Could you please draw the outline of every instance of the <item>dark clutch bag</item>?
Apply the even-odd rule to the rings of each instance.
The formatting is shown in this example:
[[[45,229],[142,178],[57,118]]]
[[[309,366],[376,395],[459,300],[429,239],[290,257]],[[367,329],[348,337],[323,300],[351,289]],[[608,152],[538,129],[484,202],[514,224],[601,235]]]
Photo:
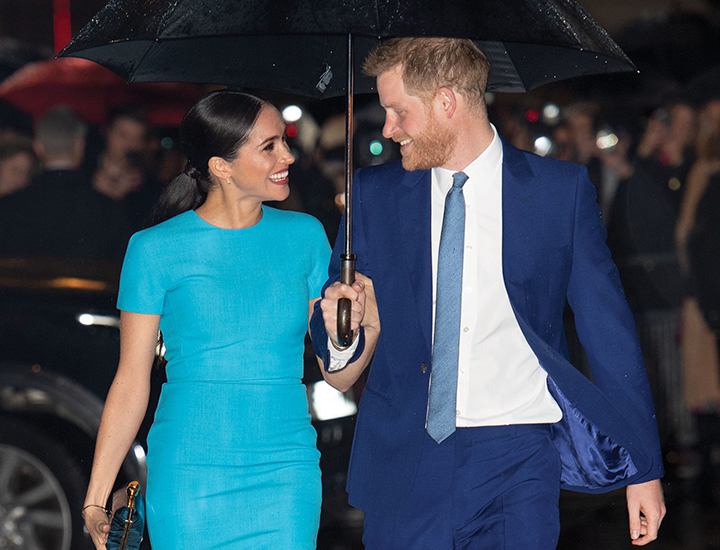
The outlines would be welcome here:
[[[138,550],[143,537],[145,525],[145,503],[138,482],[134,481],[129,483],[127,488],[128,504],[118,509],[113,516],[106,546],[108,550]]]

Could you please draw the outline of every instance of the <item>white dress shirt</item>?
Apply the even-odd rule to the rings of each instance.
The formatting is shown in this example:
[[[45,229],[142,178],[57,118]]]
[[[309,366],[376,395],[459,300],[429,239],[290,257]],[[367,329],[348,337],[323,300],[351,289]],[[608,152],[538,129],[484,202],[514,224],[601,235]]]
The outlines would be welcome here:
[[[458,376],[456,426],[468,427],[558,422],[563,414],[547,388],[547,376],[523,335],[512,309],[504,282],[502,268],[502,144],[493,126],[494,139],[486,150],[463,171],[469,177],[463,188],[466,205],[465,247],[463,265],[463,286]],[[431,172],[432,182],[431,233],[433,287],[433,328],[434,318],[438,254],[445,199],[452,184],[453,171],[435,167]],[[328,342],[331,359],[330,371],[344,367],[357,343],[344,352],[339,352]]]
[[[502,268],[502,144],[493,126],[494,139],[485,151],[462,171],[469,177],[463,188],[466,205],[466,217],[461,324],[457,397],[457,427],[464,427],[557,422],[563,417],[560,409],[547,388],[547,376],[522,333],[511,306],[504,282]],[[434,318],[438,254],[445,198],[452,184],[452,171],[435,167],[432,171],[432,215],[431,223]]]

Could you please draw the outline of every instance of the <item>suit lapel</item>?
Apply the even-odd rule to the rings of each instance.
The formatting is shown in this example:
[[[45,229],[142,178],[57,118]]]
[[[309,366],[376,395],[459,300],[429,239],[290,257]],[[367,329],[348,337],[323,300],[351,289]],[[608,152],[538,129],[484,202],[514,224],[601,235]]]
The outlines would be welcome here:
[[[427,346],[431,349],[432,335],[432,294],[431,233],[431,171],[425,170],[405,173],[397,188],[397,209],[396,216],[398,232],[397,249],[403,252],[397,256],[404,265],[395,268],[404,268],[414,301]],[[511,272],[523,256],[523,252],[534,210],[531,182],[534,176],[528,163],[521,151],[503,141],[502,193],[503,227],[503,273]],[[508,288],[512,304],[518,303],[513,289]]]
[[[431,343],[432,303],[431,227],[431,171],[422,171],[406,172],[397,188],[397,209],[396,218],[399,230],[397,248],[403,252],[401,256],[406,272],[406,281],[411,290],[428,349]]]

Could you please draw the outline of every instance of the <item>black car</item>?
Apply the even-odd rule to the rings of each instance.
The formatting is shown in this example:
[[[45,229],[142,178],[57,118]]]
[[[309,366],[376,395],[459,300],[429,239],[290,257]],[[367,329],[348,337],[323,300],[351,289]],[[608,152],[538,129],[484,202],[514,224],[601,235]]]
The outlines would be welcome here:
[[[94,548],[83,526],[81,510],[92,464],[95,439],[100,422],[104,399],[113,379],[119,359],[119,313],[115,306],[120,268],[119,264],[84,260],[22,259],[0,259],[0,549],[80,550]],[[309,345],[306,357],[306,384],[322,457],[324,506],[319,542],[333,539],[335,531],[357,526],[358,517],[348,508],[344,488],[347,463],[354,424],[355,404],[322,382],[314,356]],[[118,487],[135,478],[143,484],[145,477],[145,439],[164,377],[164,370],[158,364],[153,369],[151,405],[137,440],[126,457],[117,482]]]
[[[0,548],[63,550],[93,548],[89,538],[84,532],[81,510],[92,461],[95,437],[99,426],[104,400],[116,370],[119,353],[119,316],[115,306],[119,273],[118,264],[72,260],[0,259]],[[134,479],[145,480],[144,448],[139,440],[125,459],[118,483]]]

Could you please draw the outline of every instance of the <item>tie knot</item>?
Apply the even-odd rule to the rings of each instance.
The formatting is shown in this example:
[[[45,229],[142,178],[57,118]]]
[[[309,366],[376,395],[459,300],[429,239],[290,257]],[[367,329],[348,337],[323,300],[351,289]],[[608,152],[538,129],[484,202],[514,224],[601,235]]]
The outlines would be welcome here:
[[[463,172],[457,172],[452,175],[453,181],[453,187],[462,189],[463,185],[465,184],[469,177]]]

